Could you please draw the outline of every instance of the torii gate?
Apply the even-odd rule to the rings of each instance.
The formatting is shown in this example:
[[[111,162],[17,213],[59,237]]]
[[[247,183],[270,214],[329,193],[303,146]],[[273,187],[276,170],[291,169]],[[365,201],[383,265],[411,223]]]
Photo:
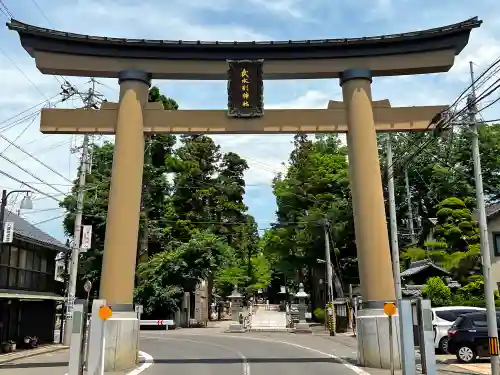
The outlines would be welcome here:
[[[144,155],[144,133],[266,134],[346,132],[349,156],[349,174],[353,201],[355,229],[361,286],[365,313],[380,313],[383,303],[395,300],[395,294],[376,137],[376,131],[424,131],[432,128],[432,119],[448,106],[391,108],[388,101],[372,102],[371,85],[373,77],[444,72],[451,68],[455,58],[467,44],[471,30],[480,26],[481,21],[473,18],[460,23],[439,28],[403,34],[361,38],[271,42],[198,42],[137,40],[88,36],[40,28],[12,20],[7,27],[19,33],[23,47],[34,57],[38,69],[45,74],[118,78],[120,89],[120,103],[104,103],[100,110],[62,109],[42,109],[40,130],[44,133],[101,133],[115,135],[115,149],[110,190],[100,297],[105,299],[113,306],[131,311],[133,293]],[[264,117],[240,120],[228,117],[226,111],[166,111],[157,103],[146,103],[151,79],[227,80],[227,59],[265,60],[264,79],[340,78],[344,103],[331,102],[327,110],[266,110]],[[386,367],[388,349],[379,347],[378,338],[386,328],[374,328],[376,333],[362,340],[365,366]],[[130,344],[114,340],[117,362],[113,368],[126,368],[132,364],[124,359]]]

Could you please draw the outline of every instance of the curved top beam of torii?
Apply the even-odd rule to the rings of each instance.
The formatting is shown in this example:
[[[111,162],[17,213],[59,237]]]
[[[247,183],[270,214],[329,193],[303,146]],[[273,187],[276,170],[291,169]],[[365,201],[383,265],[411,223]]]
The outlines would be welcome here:
[[[303,79],[338,78],[341,72],[353,68],[369,68],[374,76],[385,76],[432,73],[448,71],[452,66],[455,58],[467,44],[472,29],[480,26],[482,22],[476,17],[456,24],[420,31],[398,34],[368,37],[294,41],[240,42],[176,41],[115,38],[76,34],[33,26],[14,20],[7,23],[8,28],[19,34],[23,46],[34,59],[41,73],[74,76],[85,76],[117,78],[120,71],[128,69],[138,69],[151,73],[153,79],[222,80],[227,78],[227,59],[265,59],[264,79]]]

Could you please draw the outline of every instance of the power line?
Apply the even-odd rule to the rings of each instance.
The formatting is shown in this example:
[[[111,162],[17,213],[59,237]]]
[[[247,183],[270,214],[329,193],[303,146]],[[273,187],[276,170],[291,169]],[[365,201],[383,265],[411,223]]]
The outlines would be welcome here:
[[[38,4],[36,0],[32,0],[32,2],[33,2],[35,6],[39,11],[45,19],[49,24],[50,26],[51,24],[51,23],[47,16],[46,15]]]
[[[59,189],[53,186],[49,183],[43,180],[28,170],[22,167],[9,158],[4,155],[0,154],[0,158],[1,158],[5,160],[11,164],[15,166],[32,177],[39,181],[43,184],[49,187],[62,194],[66,194],[66,193]]]
[[[0,9],[4,15],[5,14],[8,17],[13,18],[13,16],[12,14],[6,5],[3,0],[0,0]]]
[[[394,164],[399,163],[402,167],[412,160],[422,152],[429,146],[439,138],[435,136],[436,137],[431,138],[422,144],[413,152],[409,156],[405,155],[401,157],[404,159],[402,162],[396,161],[392,163]],[[440,127],[440,131],[447,130],[454,124],[454,120],[456,120],[460,115],[465,114],[467,110],[467,106],[466,106],[454,114],[450,117],[441,122]],[[494,87],[489,90],[486,94],[482,95],[478,98],[467,104],[468,105],[476,105],[482,100],[488,97],[500,88],[500,83]],[[499,98],[488,105],[486,108],[490,106],[500,100]],[[499,79],[489,86],[487,90],[496,83],[500,80]],[[484,107],[476,113],[479,113],[485,109]]]
[[[8,173],[1,170],[0,169],[0,174],[5,176],[12,180],[17,182],[26,186],[32,190],[46,197],[54,200],[60,203],[63,202],[54,196],[52,196],[36,188],[13,176]]]
[[[458,97],[445,113],[441,113],[429,123],[427,128],[428,130],[433,123],[436,125],[436,129],[440,132],[449,128],[449,126],[453,124],[454,120],[465,114],[467,110],[467,106],[453,113],[450,109],[454,107],[461,101],[465,99],[464,96],[472,87],[479,86],[478,82],[482,81],[480,85],[482,85],[497,71],[489,72],[495,67],[500,64],[500,56],[495,61],[472,82],[469,86],[460,93]],[[437,138],[431,138],[423,144],[417,147],[415,151],[401,157],[405,159],[402,163],[398,160],[394,161],[393,164],[400,164],[405,165],[417,155],[425,148]],[[475,98],[474,103],[475,104],[491,95],[494,92],[500,88],[500,84],[493,88],[491,87],[500,81],[500,79],[498,79],[489,86],[479,97]],[[423,132],[421,139],[425,136]],[[405,156],[410,154],[410,156],[405,158]],[[447,112],[449,116],[445,116]],[[490,89],[486,94],[484,93]],[[490,72],[488,76],[486,75]]]
[[[37,117],[33,117],[33,119],[28,124],[19,134],[14,140],[14,141],[5,147],[5,149],[0,152],[0,155],[3,155],[10,147],[13,143],[14,142],[16,142],[27,130],[34,122],[36,118]]]
[[[38,87],[24,72],[16,63],[13,59],[11,59],[9,55],[0,47],[0,51],[15,67],[31,84],[48,102],[49,100],[47,97]]]
[[[68,179],[68,178],[61,174],[51,167],[39,159],[31,153],[28,152],[19,146],[12,142],[7,138],[4,135],[0,134],[0,138],[4,139],[6,141],[17,149],[25,154],[45,167],[52,172],[65,180],[69,182],[73,182],[72,181]],[[22,168],[15,163],[16,162],[10,161],[17,166],[21,169]],[[1,154],[0,157],[2,157]]]

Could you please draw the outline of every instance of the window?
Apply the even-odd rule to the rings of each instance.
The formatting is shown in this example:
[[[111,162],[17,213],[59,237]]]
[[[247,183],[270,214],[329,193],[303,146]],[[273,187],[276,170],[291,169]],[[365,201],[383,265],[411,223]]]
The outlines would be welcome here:
[[[494,254],[496,257],[500,257],[500,232],[494,232],[492,233],[493,237],[493,240]]]
[[[34,255],[34,259],[33,268],[31,268],[35,271],[40,271],[41,261],[40,255],[37,251]]]
[[[55,274],[55,258],[49,258],[51,257],[47,258],[47,268],[46,273],[53,275]]]
[[[13,288],[15,288],[17,285],[17,270],[12,268],[10,269],[9,270],[8,287]]]
[[[26,271],[23,270],[19,270],[18,273],[18,285],[16,285],[20,288],[25,288],[27,287],[26,278]]]
[[[44,273],[48,272],[47,271],[47,260],[43,255],[41,259],[41,264],[40,271]]]
[[[485,316],[483,317],[475,317],[473,318],[474,326],[479,328],[482,327],[487,327],[487,320]]]
[[[9,261],[9,247],[6,245],[5,245],[1,247],[0,252],[0,264],[4,265],[8,265]]]
[[[34,272],[26,271],[25,280],[26,286],[28,289],[32,289],[36,290],[37,285],[33,285],[32,280],[32,276]]]
[[[10,249],[11,253],[10,258],[10,266],[13,267],[17,267],[18,265],[19,251],[17,247],[11,246]]]
[[[33,265],[34,253],[31,251],[27,251],[26,264],[25,270],[26,269],[31,270],[33,269]]]
[[[18,267],[22,269],[26,269],[27,251],[23,249],[20,249],[19,256],[19,262]]]
[[[450,322],[454,322],[458,316],[457,311],[447,310],[449,311],[444,310],[446,311],[436,311],[436,315],[440,318],[442,319]]]
[[[0,265],[0,288],[7,288],[7,283],[8,279],[7,278],[8,272],[8,268],[6,267],[1,267]]]
[[[33,272],[32,275],[32,281],[31,279],[32,285],[32,289],[36,290],[40,290],[39,282],[39,278],[40,274],[36,272]]]

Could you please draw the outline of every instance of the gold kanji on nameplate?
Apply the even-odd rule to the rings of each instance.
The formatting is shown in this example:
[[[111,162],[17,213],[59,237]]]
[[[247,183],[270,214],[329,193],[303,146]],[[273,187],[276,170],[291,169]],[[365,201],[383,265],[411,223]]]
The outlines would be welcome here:
[[[259,117],[263,115],[263,60],[228,60],[228,116],[242,118]]]

